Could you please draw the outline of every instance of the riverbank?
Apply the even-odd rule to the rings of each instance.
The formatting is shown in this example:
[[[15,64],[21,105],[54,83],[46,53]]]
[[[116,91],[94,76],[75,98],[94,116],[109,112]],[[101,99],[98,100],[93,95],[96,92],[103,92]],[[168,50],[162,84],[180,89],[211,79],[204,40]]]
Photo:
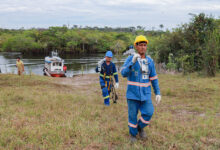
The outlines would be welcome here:
[[[2,73],[8,73],[17,74],[16,61],[17,57],[20,57],[24,64],[25,70],[25,74],[29,75],[27,74],[43,75],[43,69],[45,64],[45,60],[44,60],[47,55],[38,56],[26,55],[22,55],[21,53],[9,52],[0,52],[0,69]],[[89,54],[85,55],[77,55],[79,56],[73,55],[64,55],[60,57],[64,60],[64,63],[67,67],[66,77],[72,77],[73,75],[84,74],[88,74],[95,73],[95,69],[97,66],[97,62],[101,60],[106,55],[104,54]],[[126,57],[124,56],[118,56],[116,54],[112,61],[116,64],[117,67],[121,66],[123,63]]]
[[[150,127],[145,128],[149,138],[144,141],[139,140],[134,146],[129,145],[127,121],[127,106],[125,97],[126,87],[126,79],[120,78],[120,87],[117,91],[119,96],[119,100],[117,104],[113,104],[109,107],[104,107],[97,74],[90,74],[82,76],[77,76],[73,78],[51,78],[42,76],[30,75],[21,76],[0,74],[0,149],[147,149],[219,149],[220,143],[220,75],[214,78],[204,78],[191,75],[187,76],[177,75],[159,75],[160,86],[162,95],[162,103],[155,108],[155,113],[151,121]],[[153,103],[155,97],[153,94]]]

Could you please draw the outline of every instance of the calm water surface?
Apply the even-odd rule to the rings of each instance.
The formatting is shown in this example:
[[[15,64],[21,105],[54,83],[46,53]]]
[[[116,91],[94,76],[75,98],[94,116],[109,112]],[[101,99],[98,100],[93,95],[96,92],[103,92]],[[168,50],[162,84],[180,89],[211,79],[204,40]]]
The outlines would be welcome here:
[[[30,55],[22,55],[21,53],[9,52],[0,52],[0,68],[2,73],[17,73],[16,62],[16,58],[19,56],[24,63],[25,69],[25,74],[30,74],[30,72],[34,74],[41,75],[43,75],[44,59],[44,58],[49,55],[40,55],[36,56]],[[67,67],[67,74],[66,72],[67,77],[72,77],[73,75],[82,74],[86,74],[95,73],[95,69],[98,61],[102,59],[102,57],[103,59],[105,54],[96,54],[82,55],[78,56],[71,54],[67,54],[65,55],[59,56],[64,59],[64,63]],[[126,57],[122,56],[116,56],[114,57],[113,58],[113,62],[116,63],[118,69],[122,65]]]

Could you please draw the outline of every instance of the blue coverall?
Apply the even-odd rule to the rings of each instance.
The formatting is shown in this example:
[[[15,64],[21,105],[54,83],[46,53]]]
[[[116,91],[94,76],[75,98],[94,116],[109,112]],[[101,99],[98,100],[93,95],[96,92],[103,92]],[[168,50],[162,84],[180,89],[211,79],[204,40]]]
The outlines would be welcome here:
[[[148,66],[148,72],[144,74],[143,74],[141,69],[140,62],[136,61],[135,63],[132,62],[133,54],[126,59],[126,60],[121,70],[121,73],[123,77],[127,77],[127,91],[126,95],[128,107],[128,121],[129,133],[134,136],[136,136],[138,132],[138,128],[143,128],[147,126],[153,114],[154,110],[154,109],[151,98],[151,84],[152,84],[154,91],[155,95],[160,95],[160,92],[158,80],[156,72],[154,63],[152,59],[150,57],[146,56],[147,65],[145,66]],[[141,117],[137,121],[137,116],[139,109],[141,113]],[[144,77],[142,76],[145,75]]]
[[[114,63],[110,62],[110,63],[108,66],[104,60],[104,62],[101,67],[100,76],[100,85],[102,90],[102,94],[104,98],[104,104],[108,106],[110,105],[110,97],[109,97],[111,90],[112,83],[110,82],[114,82],[109,80],[112,80],[112,75],[114,76],[116,84],[118,81],[118,73]],[[96,72],[98,72],[98,66],[96,69]]]

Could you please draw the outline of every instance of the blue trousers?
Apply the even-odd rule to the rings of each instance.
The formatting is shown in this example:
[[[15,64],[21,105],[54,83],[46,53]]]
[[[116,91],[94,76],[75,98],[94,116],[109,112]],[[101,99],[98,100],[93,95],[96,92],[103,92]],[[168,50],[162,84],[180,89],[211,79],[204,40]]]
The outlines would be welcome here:
[[[102,89],[102,93],[104,100],[104,104],[108,106],[110,105],[110,97],[109,97],[111,90],[111,84],[110,87],[109,86],[109,80],[104,88],[103,86]],[[109,87],[109,91],[108,88]]]
[[[128,109],[128,121],[129,133],[134,136],[136,136],[138,133],[138,128],[143,128],[147,126],[148,125],[151,118],[153,114],[154,110],[154,108],[151,100],[146,101],[142,101],[136,100],[127,99]],[[138,111],[142,112],[141,113],[141,116],[138,121],[137,119]]]

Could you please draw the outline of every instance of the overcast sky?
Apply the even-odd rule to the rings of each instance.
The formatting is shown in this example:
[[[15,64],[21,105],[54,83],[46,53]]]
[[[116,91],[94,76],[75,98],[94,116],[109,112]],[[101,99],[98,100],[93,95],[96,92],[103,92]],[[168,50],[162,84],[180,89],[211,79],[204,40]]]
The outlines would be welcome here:
[[[37,27],[35,28],[42,27],[46,28],[50,26],[61,26],[65,24],[72,28],[73,25],[92,26],[97,26],[101,27],[106,26],[116,27],[143,26],[147,29],[153,29],[151,28],[159,29],[160,24],[164,24],[164,29],[168,28],[169,29],[174,28],[183,23],[188,23],[191,17],[188,13],[198,14],[202,12],[209,15],[213,15],[216,19],[220,17],[220,0],[0,0],[0,28],[13,28],[17,29],[22,27],[26,28]]]

